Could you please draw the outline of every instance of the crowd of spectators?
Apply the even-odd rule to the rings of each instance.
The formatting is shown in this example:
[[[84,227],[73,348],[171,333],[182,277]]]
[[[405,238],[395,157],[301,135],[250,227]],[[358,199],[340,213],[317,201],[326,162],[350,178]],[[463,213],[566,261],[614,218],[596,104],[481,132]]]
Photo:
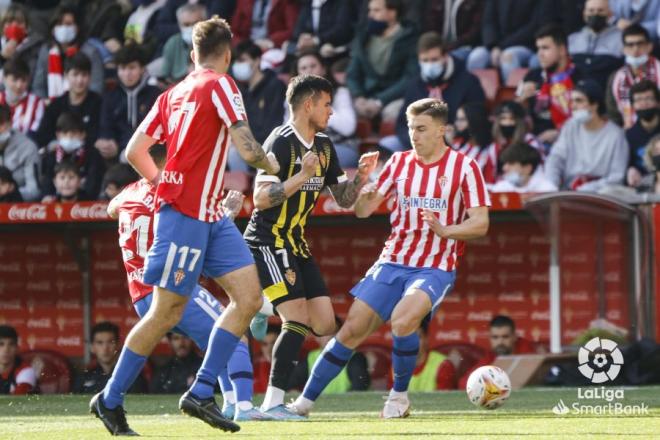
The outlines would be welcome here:
[[[329,131],[343,168],[355,168],[360,152],[377,147],[385,160],[393,152],[411,149],[404,109],[413,100],[429,96],[444,99],[450,107],[447,143],[478,161],[493,191],[539,192],[556,190],[605,191],[611,186],[627,187],[626,194],[654,192],[658,158],[649,141],[660,132],[660,63],[657,58],[660,0],[589,0],[556,2],[549,0],[210,0],[52,0],[44,2],[26,0],[8,2],[0,16],[0,201],[86,200],[110,197],[137,176],[127,168],[122,149],[161,91],[183,79],[192,67],[190,56],[193,24],[217,14],[229,21],[235,34],[232,73],[242,92],[251,126],[259,142],[289,117],[284,98],[287,79],[299,73],[313,73],[329,78],[335,88]],[[230,171],[251,175],[252,171],[232,149],[228,161]]]

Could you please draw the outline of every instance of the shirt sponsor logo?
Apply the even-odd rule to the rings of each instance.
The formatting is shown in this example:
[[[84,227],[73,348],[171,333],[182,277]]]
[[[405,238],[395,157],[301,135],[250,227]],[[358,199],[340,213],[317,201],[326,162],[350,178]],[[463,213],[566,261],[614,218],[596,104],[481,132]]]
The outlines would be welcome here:
[[[142,282],[143,278],[144,268],[140,268],[135,270],[128,273],[128,280],[131,282]]]
[[[176,171],[163,171],[161,177],[161,182],[170,184],[181,185],[183,184],[183,173]]]
[[[434,211],[443,211],[447,210],[447,200],[440,198],[414,197],[402,196],[399,203],[403,208],[408,210],[413,209],[428,209]]]
[[[317,192],[322,190],[323,189],[324,181],[324,177],[311,177],[308,181],[303,184],[301,190],[304,191],[312,191]]]

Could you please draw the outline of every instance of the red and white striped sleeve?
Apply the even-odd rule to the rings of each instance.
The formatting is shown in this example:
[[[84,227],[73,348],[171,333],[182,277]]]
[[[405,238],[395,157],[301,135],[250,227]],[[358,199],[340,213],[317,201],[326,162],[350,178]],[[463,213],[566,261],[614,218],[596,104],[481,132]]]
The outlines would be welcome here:
[[[35,104],[35,108],[33,113],[32,122],[29,129],[34,132],[38,130],[41,121],[44,114],[45,108],[45,101],[42,99],[35,96],[36,101]]]
[[[162,98],[166,94],[161,94],[156,101],[148,113],[138,127],[137,131],[143,133],[159,142],[164,142],[165,138],[165,134],[164,130],[165,124],[163,123],[161,111],[160,112]]]
[[[223,121],[227,127],[230,127],[239,121],[246,121],[247,117],[241,94],[233,79],[227,75],[222,75],[214,85],[211,94],[212,101],[218,113],[218,115]]]
[[[467,167],[464,174],[461,184],[461,193],[466,209],[483,206],[491,206],[490,198],[485,183],[484,178],[480,169],[476,162],[471,159],[467,158],[464,162],[464,167]]]
[[[376,186],[378,193],[385,197],[388,197],[394,187],[395,171],[396,165],[401,159],[401,153],[394,153],[385,164],[379,176]]]

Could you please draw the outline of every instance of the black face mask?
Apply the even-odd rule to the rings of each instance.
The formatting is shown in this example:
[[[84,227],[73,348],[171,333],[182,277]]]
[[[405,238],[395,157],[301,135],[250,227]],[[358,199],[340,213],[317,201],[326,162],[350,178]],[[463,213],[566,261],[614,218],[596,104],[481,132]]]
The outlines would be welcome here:
[[[516,127],[515,125],[500,125],[500,130],[503,136],[507,139],[511,139],[515,133]]]
[[[640,110],[636,111],[637,116],[641,119],[646,122],[649,122],[655,118],[655,117],[658,113],[658,109],[654,108],[650,108],[652,109],[648,109]]]
[[[656,171],[660,171],[660,155],[653,155],[651,157],[653,165]]]
[[[369,19],[367,25],[367,33],[370,35],[374,35],[378,36],[382,35],[387,28],[388,24],[386,21],[382,21],[371,19]]]
[[[586,18],[586,22],[587,26],[591,28],[593,31],[598,33],[606,27],[607,27],[608,17],[601,15],[591,15]]]
[[[458,131],[456,131],[456,136],[457,138],[461,138],[463,141],[467,141],[470,137],[470,133],[469,129],[466,128],[466,129]]]

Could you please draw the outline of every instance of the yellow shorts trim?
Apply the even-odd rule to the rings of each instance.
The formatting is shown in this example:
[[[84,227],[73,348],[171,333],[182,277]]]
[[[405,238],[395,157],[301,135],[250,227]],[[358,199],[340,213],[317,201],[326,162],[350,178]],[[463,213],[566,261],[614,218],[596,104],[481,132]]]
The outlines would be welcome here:
[[[270,302],[272,302],[278,299],[287,295],[288,293],[288,289],[283,281],[278,283],[277,283],[266,288],[263,292]]]

